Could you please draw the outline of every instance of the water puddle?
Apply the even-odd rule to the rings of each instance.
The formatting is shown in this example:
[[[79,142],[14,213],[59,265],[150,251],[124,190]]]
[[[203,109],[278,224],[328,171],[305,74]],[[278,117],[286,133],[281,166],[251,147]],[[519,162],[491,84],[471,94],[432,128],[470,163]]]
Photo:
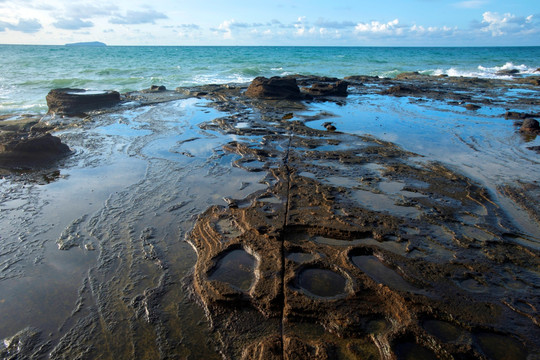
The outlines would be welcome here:
[[[452,324],[445,321],[435,320],[425,320],[422,325],[427,332],[441,340],[446,343],[455,342],[463,336],[467,334],[467,332],[456,326]]]
[[[256,259],[246,251],[241,249],[237,249],[228,252],[227,254],[218,260],[216,266],[209,274],[209,280],[216,280],[230,284],[232,287],[244,292],[249,291],[255,279],[254,273],[256,265]]]
[[[297,276],[298,286],[310,294],[324,298],[334,298],[345,294],[346,290],[347,280],[341,275],[336,272],[327,269],[315,268],[307,268],[300,271]]]
[[[413,342],[401,342],[394,345],[394,351],[396,355],[398,360],[434,360],[439,359],[433,351],[429,349],[419,345]]]
[[[527,358],[528,353],[521,343],[517,340],[508,336],[490,333],[477,333],[475,336],[481,349],[489,359],[498,360],[522,360]]]
[[[464,280],[458,282],[458,285],[463,289],[470,292],[475,293],[484,293],[486,292],[490,289],[476,280],[471,278],[468,279]]]
[[[385,265],[374,255],[359,255],[357,256],[352,256],[351,259],[354,264],[376,282],[383,284],[397,290],[409,292],[420,292],[421,290],[413,286],[407,282],[396,272]]]
[[[382,212],[387,212],[396,216],[405,217],[414,219],[419,217],[422,212],[415,207],[407,206],[399,206],[395,204],[395,200],[385,194],[379,194],[364,190],[353,190],[351,193],[351,198],[361,205],[371,210]]]

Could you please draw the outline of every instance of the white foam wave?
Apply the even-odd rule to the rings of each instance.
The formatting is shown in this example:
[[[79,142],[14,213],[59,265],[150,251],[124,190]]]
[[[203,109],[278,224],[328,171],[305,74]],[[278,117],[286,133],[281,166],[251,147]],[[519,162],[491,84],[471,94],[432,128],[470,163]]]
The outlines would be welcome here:
[[[528,75],[539,74],[538,68],[528,66],[524,64],[516,65],[511,62],[508,62],[501,66],[487,67],[480,65],[475,69],[458,69],[453,67],[448,69],[438,69],[426,72],[431,73],[434,75],[445,75],[457,77],[476,77],[481,78],[504,79],[511,79],[513,76],[507,72],[510,71],[516,71],[515,75],[527,76]]]

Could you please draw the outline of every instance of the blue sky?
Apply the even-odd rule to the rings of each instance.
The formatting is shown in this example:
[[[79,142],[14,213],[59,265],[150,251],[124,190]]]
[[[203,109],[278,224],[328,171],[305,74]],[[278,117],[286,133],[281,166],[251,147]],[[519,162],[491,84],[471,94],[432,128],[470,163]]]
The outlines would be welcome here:
[[[540,0],[343,0],[262,1],[258,0],[222,1],[215,0],[191,1],[156,0],[150,1],[128,0],[105,1],[97,0],[0,0],[0,44],[60,44],[83,41],[101,41],[111,45],[279,45],[388,46],[505,46],[509,45],[540,46]]]

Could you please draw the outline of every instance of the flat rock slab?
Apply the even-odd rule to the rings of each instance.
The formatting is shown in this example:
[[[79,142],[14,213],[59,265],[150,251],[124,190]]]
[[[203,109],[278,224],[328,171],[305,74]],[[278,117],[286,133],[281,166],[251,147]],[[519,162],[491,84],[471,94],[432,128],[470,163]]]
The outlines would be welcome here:
[[[120,94],[115,91],[90,91],[82,89],[62,88],[51,90],[46,97],[47,103],[49,110],[47,111],[51,114],[53,113],[69,115],[77,115],[85,113],[85,112],[115,105],[120,102]]]

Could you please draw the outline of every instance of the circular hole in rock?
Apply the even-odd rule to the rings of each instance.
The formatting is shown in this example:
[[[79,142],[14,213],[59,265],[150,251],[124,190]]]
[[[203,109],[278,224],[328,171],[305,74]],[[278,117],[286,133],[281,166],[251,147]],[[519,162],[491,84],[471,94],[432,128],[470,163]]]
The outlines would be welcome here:
[[[523,360],[527,358],[527,352],[523,346],[519,341],[508,336],[490,333],[480,333],[475,335],[481,349],[488,358],[494,360]]]
[[[235,288],[242,291],[248,291],[251,287],[255,278],[254,272],[256,264],[256,259],[251,255],[242,249],[228,251],[222,258],[218,260],[215,267],[208,276],[209,280],[215,280],[228,283]]]
[[[430,334],[438,338],[444,342],[453,342],[459,339],[459,337],[465,332],[453,324],[444,321],[436,320],[428,320],[423,323],[424,329]]]
[[[298,275],[298,286],[309,293],[319,297],[323,297],[330,298],[345,294],[347,280],[341,275],[336,272],[327,269],[317,268],[305,268]]]
[[[431,350],[417,344],[413,342],[399,342],[394,347],[394,351],[398,360],[436,360],[437,358],[436,354]]]

